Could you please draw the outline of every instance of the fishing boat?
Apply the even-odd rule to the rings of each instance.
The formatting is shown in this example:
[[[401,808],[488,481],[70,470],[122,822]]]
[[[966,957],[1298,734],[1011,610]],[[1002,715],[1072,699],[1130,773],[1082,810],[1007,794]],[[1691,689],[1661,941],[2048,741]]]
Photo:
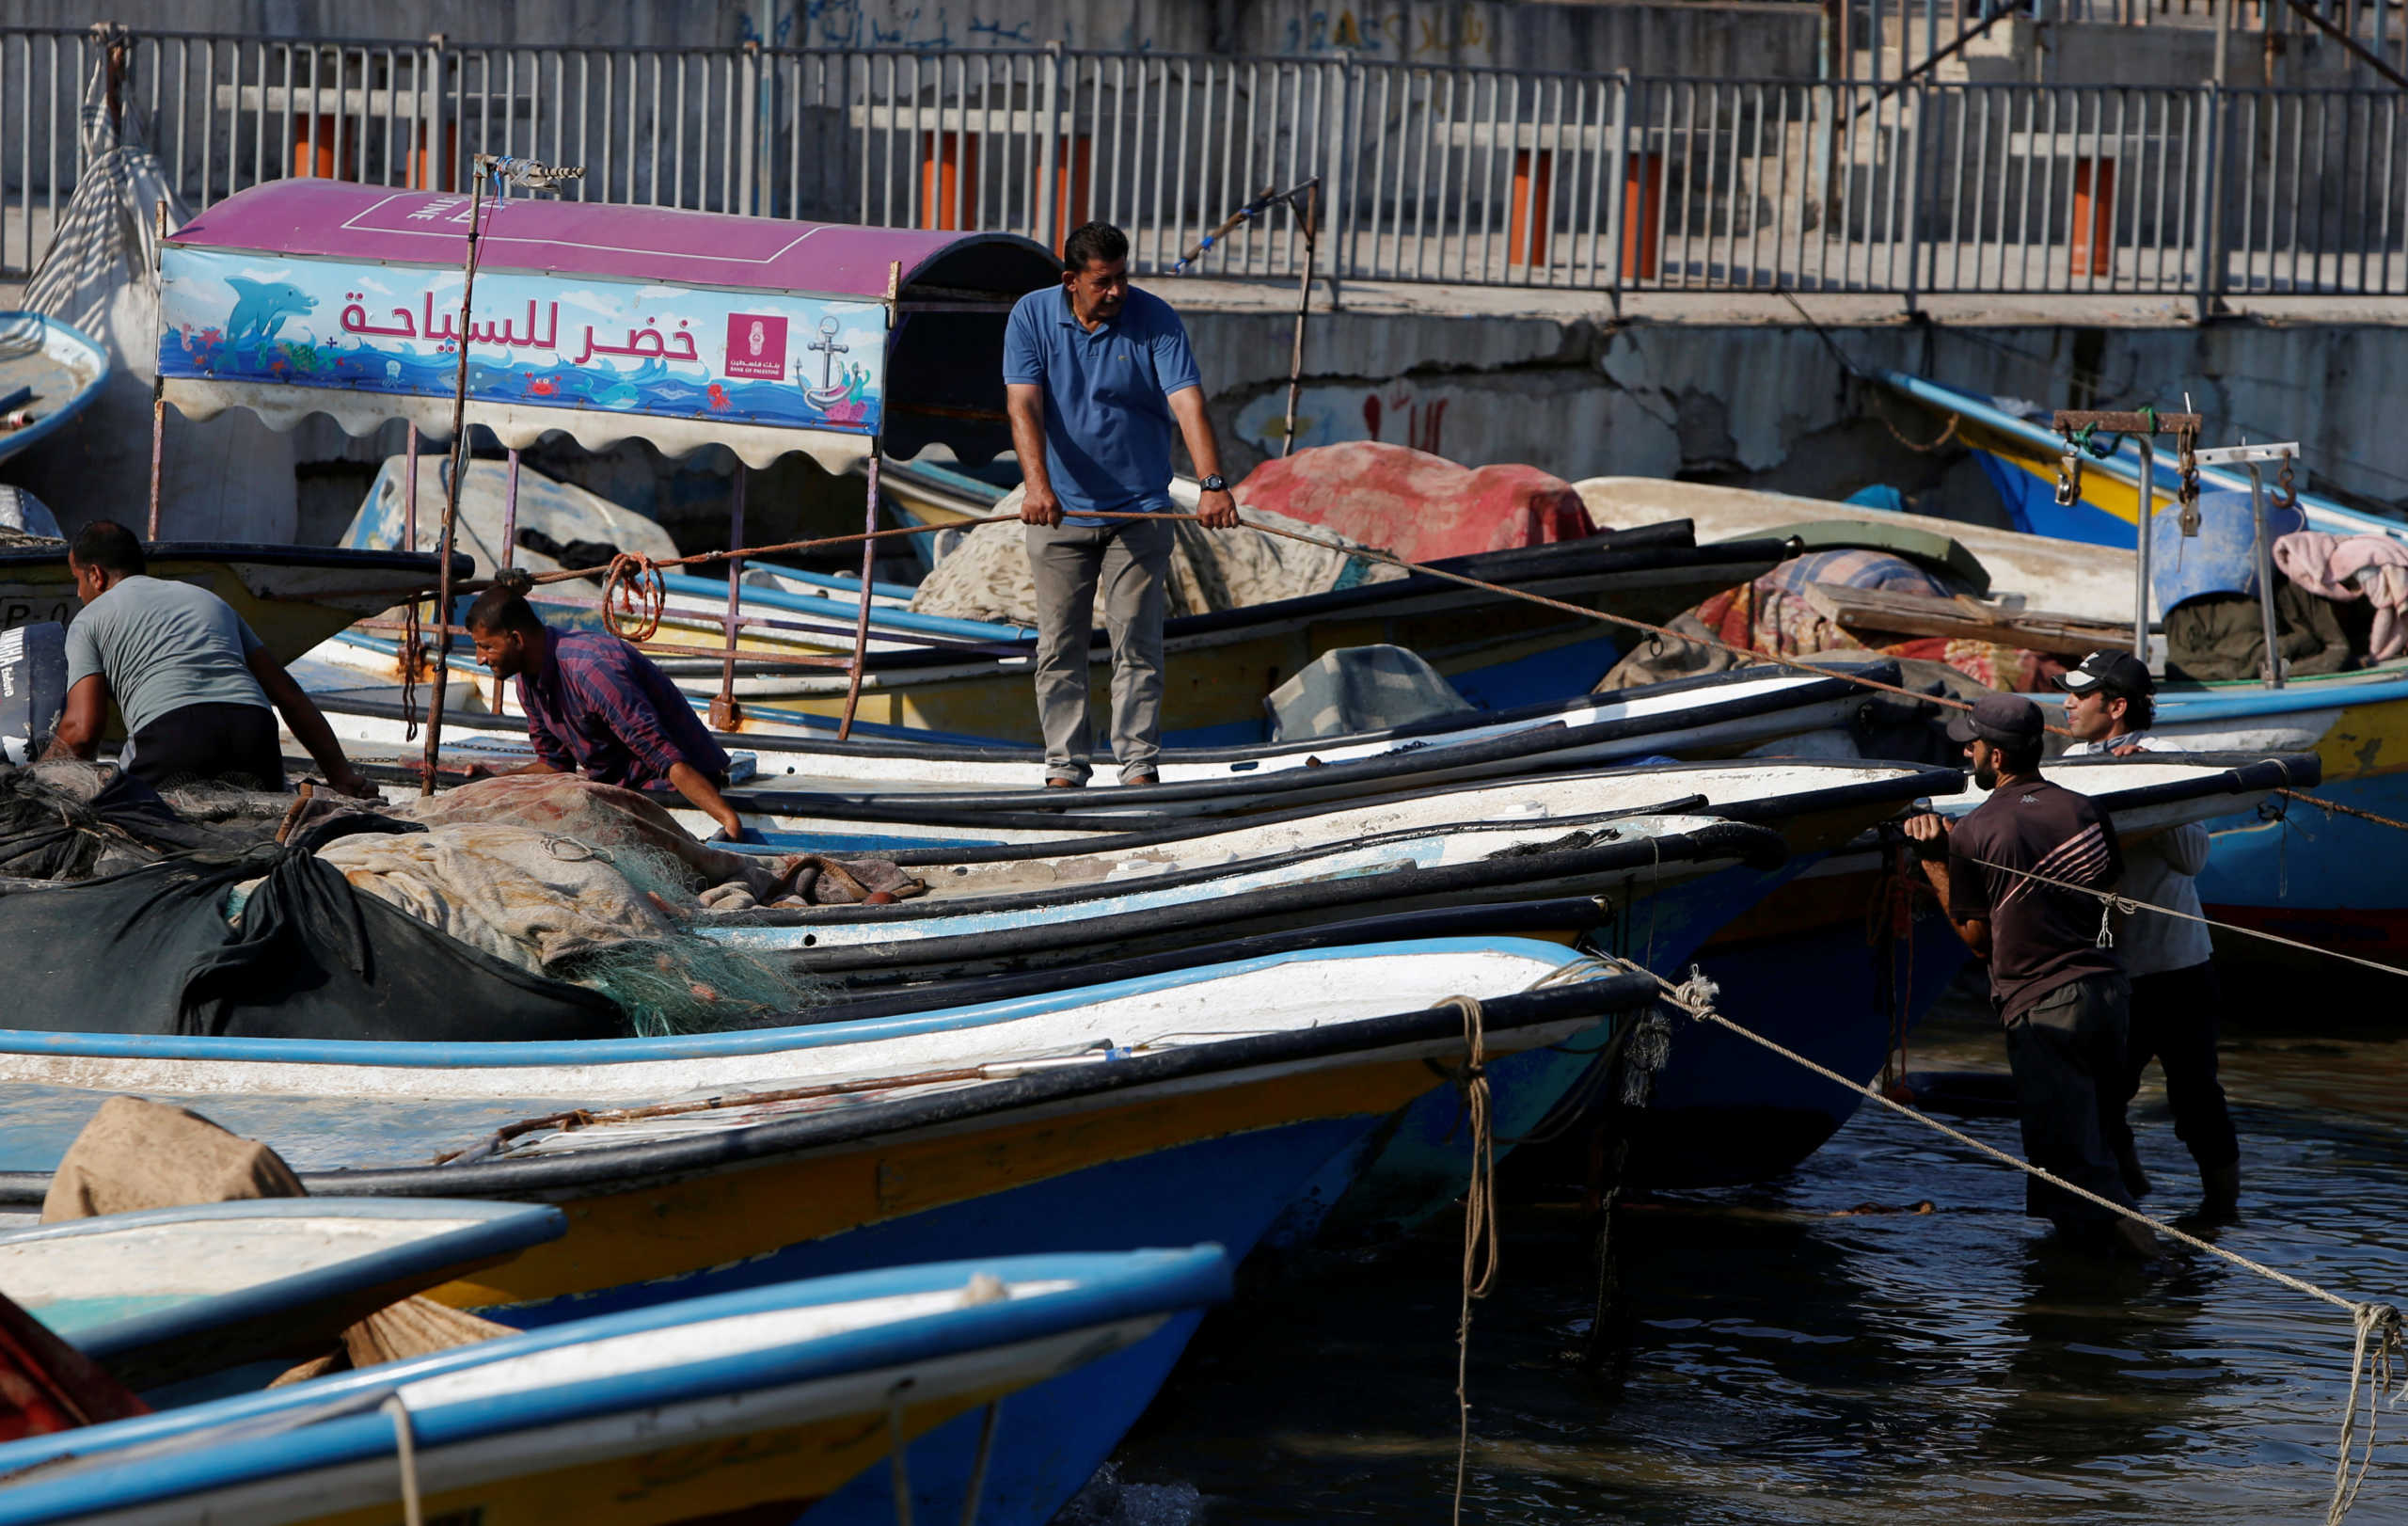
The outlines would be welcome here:
[[[443,1200],[272,1199],[208,1203],[112,1215],[0,1232],[0,1291],[131,1389],[146,1391],[256,1362],[288,1364],[323,1353],[344,1327],[401,1299],[493,1264],[565,1231],[560,1212],[538,1204]]]
[[[1975,394],[1907,373],[1884,370],[1872,374],[1875,382],[1923,412],[1956,420],[1956,437],[1972,450],[2015,530],[2050,538],[2127,549],[2135,548],[2139,519],[2141,455],[2139,441],[2124,437],[2084,447],[2081,480],[2072,502],[2060,504],[2057,480],[2066,442],[2050,424],[2050,413],[2027,403]],[[2353,509],[2314,492],[2299,491],[2298,501],[2310,528],[2340,535],[2377,534],[2398,538],[2408,534],[2401,521]],[[2171,457],[2160,451],[2152,485],[2153,508],[2175,507],[2178,480]],[[2210,465],[2197,470],[2202,488],[2249,492],[2247,471]]]
[[[1653,978],[1609,972],[1554,944],[1439,942],[1280,958],[1207,978],[1154,978],[971,1014],[911,1014],[845,1033],[840,1024],[684,1039],[536,1045],[418,1044],[48,1034],[0,1037],[11,1118],[67,1120],[70,1099],[136,1087],[203,1105],[221,1122],[276,1146],[318,1197],[472,1197],[555,1204],[569,1216],[568,1235],[431,1296],[524,1327],[796,1278],[905,1264],[964,1249],[1005,1255],[1213,1241],[1241,1260],[1330,1162],[1435,1089],[1465,1055],[1468,1013],[1447,997],[1474,998],[1490,1064],[1582,1037],[1653,1000]],[[1176,1322],[1119,1355],[1033,1388],[1004,1413],[993,1455],[1022,1470],[989,1482],[1043,1520],[1090,1475],[1177,1357],[1194,1322]],[[65,1138],[33,1124],[0,1137],[0,1206],[39,1202]],[[914,1486],[961,1490],[975,1447],[967,1426],[959,1447],[914,1463]],[[678,1100],[614,1111],[590,1105],[614,1097]],[[328,1115],[376,1119],[375,1128],[327,1129]],[[963,1022],[987,1029],[968,1047]]]
[[[1751,1030],[1852,1078],[1870,1081],[1925,1015],[1970,956],[1936,907],[1902,847],[1872,836],[1817,861],[1707,939],[1697,964],[1720,989],[1718,1009]],[[1801,1073],[1793,1061],[1719,1027],[1680,1019],[1647,1110],[1634,1119],[1634,1172],[1663,1186],[1719,1184],[1779,1175],[1811,1154],[1855,1113],[1861,1095]],[[2319,768],[2312,755],[2150,755],[2058,759],[2044,766],[2047,779],[2096,800],[2127,843],[2189,821],[2205,821],[2219,839],[2284,787],[2313,786]],[[1932,802],[1943,815],[1961,816],[1988,796],[1972,789]]]
[[[2408,898],[2384,868],[2400,850],[2397,829],[2350,812],[2408,820],[2408,661],[2397,660],[2347,673],[2289,676],[2279,689],[2247,681],[2161,684],[2153,735],[2205,752],[2314,752],[2323,781],[2318,796],[2346,810],[2284,796],[2266,812],[2214,822],[2215,850],[2198,887],[2211,917],[2408,966]],[[2137,494],[2128,489],[2122,546],[2065,539],[1741,490],[1631,479],[1592,479],[1578,485],[1593,517],[1690,515],[1708,535],[1809,534],[1820,548],[1848,545],[1898,551],[1937,568],[1946,559],[1931,546],[1949,541],[1977,555],[1992,592],[2089,619],[2122,622],[2128,641],[2135,575],[2130,526]],[[2277,991],[2300,972],[2291,955],[2263,945],[2231,950],[2229,970],[2253,990]],[[2312,525],[2339,534],[2400,533],[2400,528],[2302,494]],[[2105,492],[2120,455],[2084,472],[2085,492]],[[2046,432],[2026,421],[2007,436],[2036,452]],[[2327,967],[2318,978],[2352,982],[2357,977]],[[2116,516],[2100,508],[2097,533]],[[1981,402],[1947,392],[1972,409]],[[2035,694],[2046,708],[2059,696]]]
[[[0,311],[0,462],[57,434],[104,386],[113,368],[106,349],[71,325],[34,311]]]
[[[709,1519],[854,1519],[847,1489],[865,1473],[912,1479],[914,1497],[886,1518],[976,1518],[1038,1526],[1047,1518],[1001,1485],[1025,1482],[1022,1438],[1006,1435],[1025,1390],[1105,1364],[1192,1324],[1203,1309],[1229,1296],[1229,1264],[1217,1247],[959,1261],[778,1284],[579,1319],[424,1357],[0,1445],[0,1522],[235,1519],[267,1526],[388,1518],[531,1525],[566,1518],[637,1526]],[[963,1419],[989,1441],[959,1484],[943,1476],[958,1449],[950,1432]],[[1144,1400],[1098,1387],[1124,1427]]]
[[[1504,776],[1666,755],[1723,756],[1845,725],[1862,708],[1865,691],[1846,677],[1759,668],[1526,707],[1286,744],[1164,752],[1160,785],[1066,792],[1029,787],[1043,774],[1041,754],[1029,750],[876,739],[800,742],[778,749],[750,736],[721,735],[721,745],[749,761],[731,800],[755,827],[863,846],[886,823],[907,823],[928,838],[959,836],[980,841],[1036,840],[1153,828],[1173,818],[1231,815]],[[399,702],[322,693],[317,699],[361,768],[401,788],[415,784],[419,756],[406,755],[405,724]],[[467,716],[446,729],[450,747],[437,765],[464,780],[472,765],[507,771],[531,761],[522,720]],[[1894,663],[1838,664],[1832,673],[1894,683]]]
[[[423,596],[436,587],[440,564],[435,555],[244,543],[160,542],[146,548],[150,575],[203,587],[230,604],[281,662],[294,661],[364,616]],[[69,623],[80,608],[64,543],[0,546],[0,630],[46,622]],[[455,576],[466,577],[467,559],[454,557]]]
[[[1420,653],[1474,703],[1502,709],[1585,693],[1632,640],[1626,628],[1424,575],[1166,620],[1165,662],[1192,677],[1165,690],[1163,729],[1174,745],[1257,744],[1265,738],[1263,696],[1332,647],[1390,643]],[[1035,636],[1025,628],[874,608],[857,718],[874,723],[1026,745],[1038,739],[1028,676]],[[1766,541],[1697,548],[1684,526],[1662,526],[1435,564],[1470,578],[1654,623],[1775,564],[1789,552]],[[752,645],[738,644],[734,694],[745,703],[744,733],[803,734],[834,724],[848,695],[855,599],[746,587],[741,597]],[[655,660],[691,691],[706,695],[721,688],[724,582],[713,612],[702,580],[675,580],[665,619],[688,623],[680,641]],[[389,684],[401,679],[399,641],[388,632],[352,630],[315,655],[360,675],[360,683]],[[552,604],[544,612],[564,624],[598,624],[599,604]],[[1098,632],[1097,682],[1108,683],[1108,654]],[[453,661],[464,681],[474,681],[465,650]],[[761,634],[761,621],[791,628]]]

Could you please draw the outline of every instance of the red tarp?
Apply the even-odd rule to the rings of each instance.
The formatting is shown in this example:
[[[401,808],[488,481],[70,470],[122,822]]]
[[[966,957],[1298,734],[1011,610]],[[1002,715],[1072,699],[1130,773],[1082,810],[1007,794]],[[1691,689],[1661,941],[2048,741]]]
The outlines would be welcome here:
[[[1596,532],[1582,501],[1567,482],[1525,465],[1499,465],[1472,469],[1433,454],[1375,441],[1355,441],[1299,451],[1288,457],[1265,462],[1247,476],[1236,494],[1242,503],[1326,526],[1364,544],[1386,548],[1408,560],[1424,561],[1586,537]]]

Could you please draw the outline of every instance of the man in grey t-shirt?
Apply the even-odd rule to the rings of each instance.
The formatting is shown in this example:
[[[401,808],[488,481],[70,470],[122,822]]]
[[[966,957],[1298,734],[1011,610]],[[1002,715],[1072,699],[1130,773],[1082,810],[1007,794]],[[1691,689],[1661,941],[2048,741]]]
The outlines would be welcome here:
[[[122,525],[101,519],[80,532],[68,553],[84,608],[68,631],[69,692],[48,756],[94,757],[113,700],[123,714],[128,736],[125,771],[156,787],[212,780],[275,791],[284,788],[277,711],[341,792],[372,796],[375,789],[350,766],[321,712],[233,609],[206,590],[149,577],[141,543]]]

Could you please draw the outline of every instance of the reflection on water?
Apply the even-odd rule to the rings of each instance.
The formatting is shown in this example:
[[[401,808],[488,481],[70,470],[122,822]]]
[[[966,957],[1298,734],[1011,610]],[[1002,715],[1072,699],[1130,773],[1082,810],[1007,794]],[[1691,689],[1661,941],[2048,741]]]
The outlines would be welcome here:
[[[1966,1523],[2111,1518],[2243,1521],[2321,1518],[2353,1334],[2345,1314],[2206,1257],[2155,1269],[2115,1266],[2062,1250],[2021,1209],[2020,1181],[1891,1114],[1862,1115],[1789,1180],[1636,1205],[1616,1221],[1624,1299],[1618,1359],[1592,1375],[1565,1359],[1587,1332],[1595,1289],[1585,1229],[1571,1210],[1524,1204],[1510,1216],[1503,1287],[1477,1312],[1471,1377],[1476,1436],[1470,1520],[1862,1521],[1868,1507]],[[1219,1318],[1117,1460],[1123,1479],[1195,1485],[1210,1522],[1443,1518],[1453,1479],[1455,1246],[1436,1239],[1374,1259],[1327,1263]],[[2225,1074],[2242,1137],[2245,1222],[2223,1232],[2226,1246],[2344,1294],[2392,1301],[2408,1294],[2408,1146],[2398,1125],[2408,1102],[2408,1042],[2294,1040],[2258,1034],[2226,1048]],[[2189,1208],[2197,1181],[2155,1089],[2144,1089],[2134,1115],[2162,1216]],[[2408,1520],[2408,1443],[2383,1441],[2353,1521]],[[2004,1069],[1996,1033],[1973,1025],[1924,1036],[1915,1067]],[[1951,1120],[1988,1142],[2016,1149],[2011,1119]],[[1842,1215],[1864,1203],[1903,1206],[1928,1199],[1931,1213]]]

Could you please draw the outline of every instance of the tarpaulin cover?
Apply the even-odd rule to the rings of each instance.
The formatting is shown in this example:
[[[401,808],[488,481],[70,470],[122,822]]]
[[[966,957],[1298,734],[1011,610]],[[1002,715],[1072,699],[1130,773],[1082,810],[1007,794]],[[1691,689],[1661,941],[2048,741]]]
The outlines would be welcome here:
[[[1339,551],[1244,529],[1212,531],[1183,520],[1175,524],[1167,613],[1175,617],[1242,608],[1404,577],[1402,568],[1357,559]],[[1026,555],[1024,527],[1014,521],[972,529],[936,565],[920,584],[910,608],[918,612],[1029,627],[1038,625],[1034,580]],[[1241,502],[1242,519],[1340,541],[1326,529]],[[997,502],[994,513],[1017,514],[1022,492],[1016,488]],[[1104,626],[1104,602],[1098,598],[1090,620],[1097,629]]]
[[[2066,665],[2055,657],[1971,637],[1920,636],[1885,643],[1870,642],[1825,616],[1806,594],[1815,582],[1943,598],[1955,591],[1921,566],[1886,552],[1848,548],[1814,552],[1785,562],[1752,581],[1726,591],[1668,622],[1668,628],[1683,636],[1708,638],[1730,646],[1802,659],[1820,652],[1855,656],[1870,649],[1889,656],[1941,663],[1988,688],[2015,691],[2040,691]],[[1664,639],[1642,644],[1618,663],[1596,687],[1603,691],[1726,670],[1745,664],[1738,655],[1699,642]]]
[[[1274,742],[1323,738],[1389,728],[1474,709],[1435,669],[1416,653],[1389,644],[1327,651],[1274,691],[1267,700]]]
[[[1576,490],[1560,479],[1526,465],[1495,465],[1473,469],[1433,454],[1368,439],[1311,448],[1262,463],[1235,490],[1240,502],[1339,532],[1357,543],[1382,548],[1411,561],[1420,562],[1582,538],[1597,530]]]
[[[0,894],[0,945],[13,951],[8,1026],[32,1030],[437,1041],[546,1041],[620,1036],[626,1028],[617,1006],[597,993],[515,968],[353,888],[339,869],[300,843],[231,860],[174,860],[101,880]],[[234,927],[222,911],[234,884],[257,878]]]

